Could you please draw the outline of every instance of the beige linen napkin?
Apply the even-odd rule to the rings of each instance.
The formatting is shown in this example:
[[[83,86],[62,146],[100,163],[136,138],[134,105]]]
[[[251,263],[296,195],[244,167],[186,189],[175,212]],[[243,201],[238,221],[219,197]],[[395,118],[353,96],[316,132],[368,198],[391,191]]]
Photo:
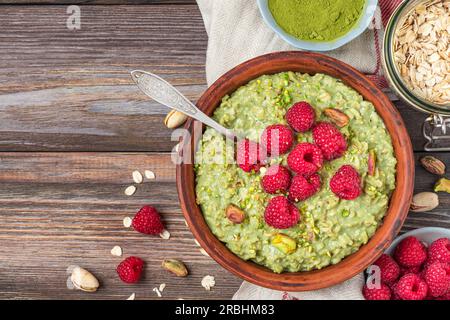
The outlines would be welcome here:
[[[298,292],[283,292],[260,287],[247,282],[244,282],[233,297],[233,300],[364,300],[362,293],[362,288],[364,284],[364,275],[361,273],[353,278],[338,285],[332,287],[314,291]]]
[[[206,72],[208,85],[210,85],[224,73],[244,61],[263,54],[278,51],[298,50],[280,38],[267,26],[261,17],[257,4],[255,0],[197,0],[209,38],[207,51]],[[381,76],[381,66],[378,60],[382,33],[381,13],[378,9],[373,25],[359,37],[348,44],[336,50],[325,53],[331,56],[350,64],[366,74],[377,76]]]

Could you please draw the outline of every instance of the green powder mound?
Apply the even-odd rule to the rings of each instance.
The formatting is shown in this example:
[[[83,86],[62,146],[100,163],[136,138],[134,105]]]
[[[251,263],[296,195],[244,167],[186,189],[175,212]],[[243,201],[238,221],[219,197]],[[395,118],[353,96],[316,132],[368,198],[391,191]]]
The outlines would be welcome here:
[[[299,39],[314,41],[330,41],[338,38],[349,32],[355,25],[358,21],[363,11],[365,4],[365,0],[269,0],[269,8],[274,18],[280,27],[293,36]]]

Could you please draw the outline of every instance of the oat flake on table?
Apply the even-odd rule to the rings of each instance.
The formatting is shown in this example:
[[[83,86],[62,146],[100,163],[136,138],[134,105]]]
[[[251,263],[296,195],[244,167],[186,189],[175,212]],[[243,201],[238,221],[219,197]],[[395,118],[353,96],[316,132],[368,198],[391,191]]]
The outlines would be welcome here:
[[[201,279],[201,285],[206,289],[204,290],[210,291],[213,286],[214,288],[215,284],[215,280],[214,276],[206,275],[208,276],[203,277],[202,281]]]
[[[142,174],[138,171],[136,170],[132,172],[132,177],[134,182],[138,184],[142,183],[143,182],[143,178]]]

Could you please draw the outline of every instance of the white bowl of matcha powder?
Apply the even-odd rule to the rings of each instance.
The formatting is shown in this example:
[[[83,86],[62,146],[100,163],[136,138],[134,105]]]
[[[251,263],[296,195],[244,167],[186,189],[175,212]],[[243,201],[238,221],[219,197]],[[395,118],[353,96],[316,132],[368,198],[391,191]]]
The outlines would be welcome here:
[[[368,28],[376,11],[378,0],[258,0],[259,7],[264,20],[279,36],[294,47],[311,51],[329,51],[340,47],[356,38]]]

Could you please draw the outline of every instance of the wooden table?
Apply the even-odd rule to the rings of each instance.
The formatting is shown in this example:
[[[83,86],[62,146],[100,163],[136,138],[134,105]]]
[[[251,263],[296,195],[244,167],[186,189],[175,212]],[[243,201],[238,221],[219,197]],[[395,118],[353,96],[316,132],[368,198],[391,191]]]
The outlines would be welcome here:
[[[128,71],[138,68],[156,72],[174,84],[193,101],[197,100],[206,87],[204,68],[207,39],[200,13],[193,0],[150,1],[97,0],[81,2],[82,30],[70,31],[66,26],[68,0],[0,0],[0,295],[2,299],[125,299],[135,291],[137,299],[158,299],[152,289],[162,283],[168,284],[162,298],[230,299],[242,281],[201,254],[181,214],[176,191],[174,166],[170,160],[170,153],[176,142],[170,140],[171,132],[162,123],[168,110],[149,100],[135,88]],[[122,218],[133,215],[144,204],[152,204],[160,210],[172,235],[170,240],[144,236],[122,226]],[[145,277],[138,285],[124,285],[115,274],[115,268],[121,259],[110,255],[110,249],[116,245],[122,246],[125,256],[138,255],[147,262]],[[441,204],[433,213],[410,214],[403,231],[425,226],[438,226],[450,228],[450,196],[440,194]],[[74,264],[81,265],[94,273],[101,280],[101,288],[95,295],[66,289],[67,267]],[[417,157],[422,155],[424,141],[419,130],[426,115],[410,109],[401,103],[396,103],[408,126]],[[160,268],[161,260],[172,256],[185,261],[191,272],[189,277],[182,279],[173,277]],[[139,185],[136,194],[130,198],[124,195],[123,190],[132,183],[131,172],[137,170],[154,170],[157,180]],[[416,192],[430,190],[436,178],[418,167],[416,173]],[[216,287],[209,293],[199,285],[202,277],[209,274],[216,277]],[[439,157],[449,162],[450,155],[443,152]]]

